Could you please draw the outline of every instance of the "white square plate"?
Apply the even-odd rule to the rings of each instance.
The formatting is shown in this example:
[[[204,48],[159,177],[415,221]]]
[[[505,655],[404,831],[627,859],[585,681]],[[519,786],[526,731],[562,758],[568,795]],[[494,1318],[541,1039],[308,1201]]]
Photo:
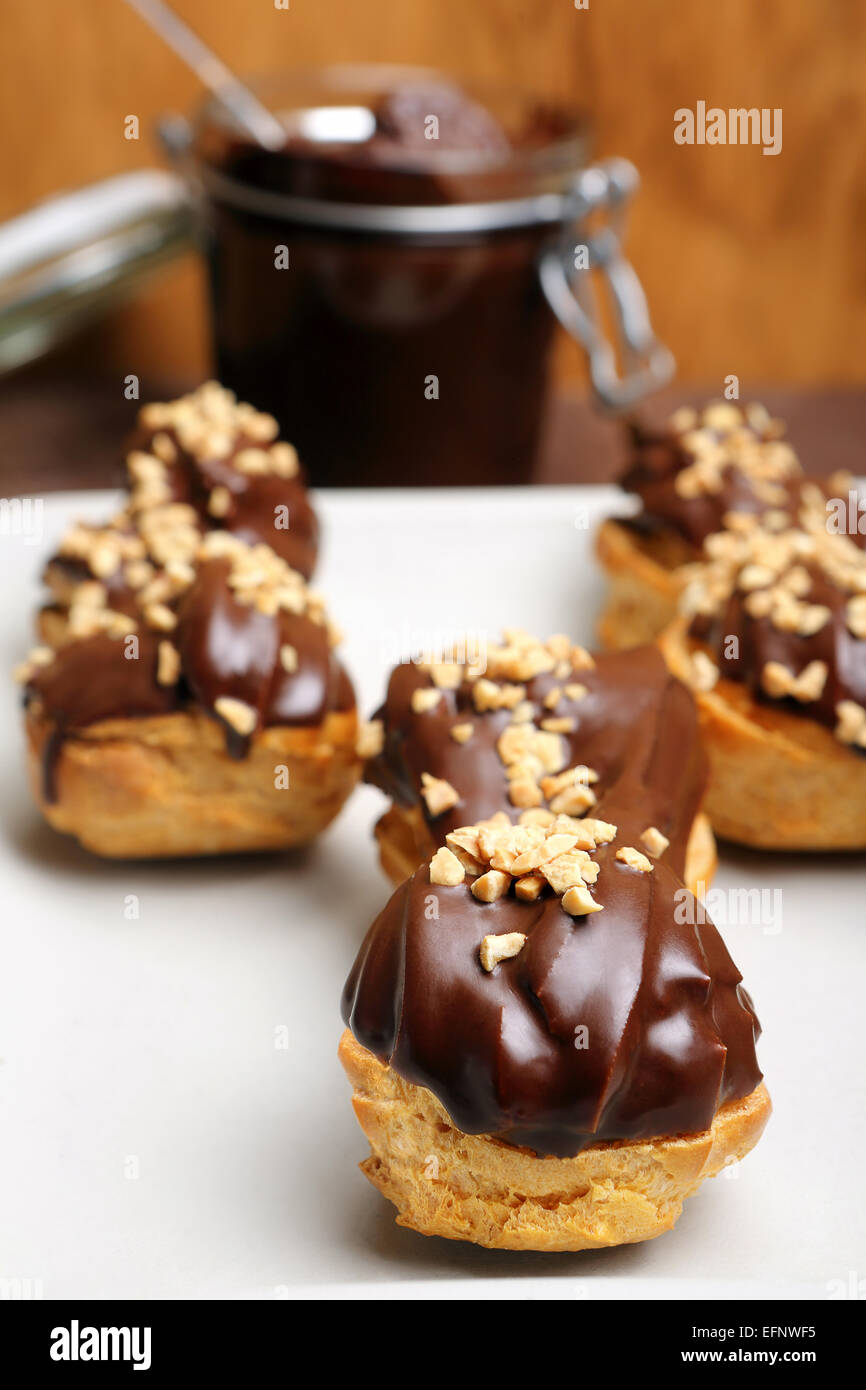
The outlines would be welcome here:
[[[332,829],[308,853],[181,863],[103,863],[42,825],[26,790],[15,689],[0,682],[2,965],[0,972],[0,1278],[3,1291],[55,1297],[470,1297],[569,1298],[843,1296],[866,1271],[862,1162],[866,1133],[863,986],[866,955],[863,856],[806,858],[723,850],[718,887],[771,889],[782,920],[719,924],[757,1005],[766,1032],[759,1051],[776,1112],[756,1152],[689,1201],[675,1231],[647,1245],[575,1255],[514,1255],[423,1237],[395,1227],[392,1210],[356,1170],[366,1150],[336,1057],[340,989],[364,932],[389,892],[374,855],[370,828],[385,803],[373,789],[361,788]],[[562,629],[590,645],[603,586],[590,554],[593,524],[623,503],[611,488],[327,494],[317,498],[327,544],[317,580],[346,635],[345,658],[367,713],[375,707],[396,654],[434,636],[522,625],[545,635]],[[61,494],[46,500],[41,537],[0,536],[0,658],[9,669],[30,646],[39,563],[70,520],[110,515],[115,495]],[[131,894],[139,901],[137,920],[125,912]]]

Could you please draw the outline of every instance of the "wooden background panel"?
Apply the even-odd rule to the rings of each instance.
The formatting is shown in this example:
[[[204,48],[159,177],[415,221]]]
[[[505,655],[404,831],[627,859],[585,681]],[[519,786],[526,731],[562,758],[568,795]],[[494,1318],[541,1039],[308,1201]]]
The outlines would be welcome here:
[[[289,11],[277,11],[272,0],[178,0],[177,8],[238,69],[251,72],[282,65],[368,59],[425,62],[475,77],[584,101],[596,120],[600,153],[630,156],[642,171],[643,187],[632,221],[630,251],[646,284],[659,332],[676,352],[683,380],[720,381],[726,374],[796,383],[863,382],[866,374],[866,97],[866,7],[855,0],[731,0],[591,0],[585,12],[565,0],[291,0]],[[55,190],[154,161],[153,122],[162,111],[187,108],[197,99],[197,83],[119,0],[46,0],[46,4],[6,6],[0,52],[0,121],[7,136],[0,151],[0,216],[7,216]],[[87,361],[90,366],[197,375],[206,369],[207,348],[201,271],[192,261],[173,268],[141,298],[88,337]],[[673,110],[701,101],[720,106],[782,107],[784,150],[774,159],[751,147],[678,147],[673,140]],[[582,378],[579,352],[565,343],[558,354],[561,374]],[[123,120],[130,113],[141,118],[142,140],[123,140]]]

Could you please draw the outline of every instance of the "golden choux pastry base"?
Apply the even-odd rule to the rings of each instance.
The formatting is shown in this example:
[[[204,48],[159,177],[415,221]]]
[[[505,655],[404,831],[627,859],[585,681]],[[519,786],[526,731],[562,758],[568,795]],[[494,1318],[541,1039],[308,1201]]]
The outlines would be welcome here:
[[[807,716],[755,701],[742,684],[721,678],[710,692],[696,692],[702,739],[710,765],[710,778],[704,806],[717,835],[756,848],[809,851],[855,850],[866,848],[866,758],[837,740],[830,730]],[[678,620],[659,638],[659,645],[673,673],[688,683],[691,655],[698,648],[689,641],[684,620]]]
[[[763,1084],[745,1098],[722,1106],[710,1129],[697,1135],[596,1145],[571,1158],[539,1157],[529,1150],[512,1148],[488,1137],[467,1135],[455,1129],[443,1107],[428,1090],[404,1081],[345,1031],[340,1044],[339,1057],[354,1087],[353,1107],[373,1152],[360,1166],[367,1177],[398,1209],[397,1223],[425,1234],[472,1242],[491,1248],[544,1251],[577,1251],[645,1241],[672,1229],[686,1200],[706,1179],[749,1152],[757,1142],[771,1113],[771,1101]]]
[[[677,615],[677,603],[680,587],[675,571],[678,567],[695,559],[695,554],[686,543],[675,536],[640,537],[612,519],[601,523],[596,536],[596,556],[609,581],[609,590],[604,610],[597,624],[598,639],[606,650],[620,650],[652,642]]]
[[[43,754],[54,725],[32,712],[26,717],[30,772],[35,798],[44,817],[56,830],[75,836],[85,848],[105,857],[170,857],[284,849],[309,842],[335,818],[358,779],[361,764],[355,752],[357,717],[355,711],[329,714],[321,726],[311,728],[277,727],[267,729],[254,736],[248,756],[238,761],[227,756],[223,727],[199,711],[188,711],[152,717],[107,720],[70,733],[64,740],[56,769],[57,801],[47,803],[43,794]],[[288,768],[288,787],[275,787],[276,768]]]
[[[386,875],[395,886],[405,881],[422,863],[429,862],[436,850],[419,807],[404,808],[394,804],[384,813],[375,826],[381,865]],[[717,867],[716,845],[709,821],[705,814],[699,814],[694,821],[687,848],[685,870],[685,881],[694,894],[710,883]]]

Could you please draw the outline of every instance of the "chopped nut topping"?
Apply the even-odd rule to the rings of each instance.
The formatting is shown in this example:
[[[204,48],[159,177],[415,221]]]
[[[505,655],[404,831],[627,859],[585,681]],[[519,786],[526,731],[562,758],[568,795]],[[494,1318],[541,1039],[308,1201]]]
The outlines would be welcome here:
[[[544,800],[537,783],[530,777],[514,778],[509,785],[509,799],[514,806],[524,810],[540,806]]]
[[[594,669],[596,665],[595,661],[591,654],[584,648],[580,646],[572,646],[570,654],[570,659],[573,670],[588,669]]]
[[[13,679],[18,684],[27,684],[32,678],[38,669],[46,667],[53,662],[55,654],[51,648],[44,646],[38,646],[30,650],[27,660],[13,668]]]
[[[456,855],[449,848],[441,847],[433,857],[430,863],[430,883],[448,886],[455,886],[463,882],[465,877],[465,868]]]
[[[539,867],[540,872],[557,894],[562,895],[570,888],[584,883],[584,870],[589,858],[586,851],[572,849],[543,862]]]
[[[616,852],[615,858],[624,863],[629,867],[645,873],[653,872],[654,866],[650,860],[643,853],[632,847],[619,847]]]
[[[442,696],[441,690],[428,687],[422,687],[413,691],[411,697],[411,707],[414,713],[427,713],[440,703]]]
[[[852,700],[843,700],[836,705],[837,725],[835,731],[835,737],[845,744],[851,744],[861,747],[866,747],[866,709]]]
[[[452,739],[460,744],[464,744],[470,740],[474,732],[474,725],[470,722],[465,722],[451,726],[449,732]]]
[[[421,774],[422,786],[421,792],[431,816],[436,817],[457,805],[460,799],[459,794],[450,783],[443,779],[438,779],[425,772]]]
[[[719,679],[719,670],[708,656],[703,651],[697,651],[692,654],[691,665],[691,684],[693,689],[699,692],[708,692],[713,689]]]
[[[181,668],[181,662],[179,653],[172,643],[164,640],[159,643],[158,648],[157,680],[160,685],[171,686],[176,684],[180,676]]]
[[[447,662],[433,663],[429,669],[433,684],[439,689],[455,689],[459,687],[463,678],[463,666],[457,663]]]
[[[496,710],[505,708],[514,709],[524,700],[526,692],[524,685],[499,685],[492,681],[485,678],[480,678],[473,684],[473,698],[476,709],[481,713],[490,710]]]
[[[511,712],[510,718],[512,723],[529,723],[534,720],[536,713],[536,708],[531,701],[525,700],[518,703]]]
[[[231,509],[232,500],[230,491],[224,486],[217,486],[211,491],[208,502],[208,512],[216,518],[225,518]]]
[[[566,684],[564,688],[566,697],[570,700],[575,702],[584,698],[588,693],[588,687],[580,683],[571,682]]]
[[[272,445],[269,451],[269,457],[272,470],[279,478],[288,479],[296,477],[299,472],[299,462],[296,449],[290,444],[283,442],[277,442]]]
[[[562,690],[560,686],[555,686],[544,696],[543,703],[545,708],[554,711],[562,696]]]
[[[576,722],[573,717],[564,716],[543,719],[540,726],[542,730],[551,732],[564,733],[570,733],[574,731],[576,727]]]
[[[855,638],[866,641],[866,593],[857,595],[849,600],[846,607],[846,623],[849,630]]]
[[[670,843],[669,839],[653,825],[642,832],[640,838],[652,858],[659,858],[667,849]]]
[[[569,887],[563,895],[562,900],[563,909],[572,916],[585,916],[602,910],[603,906],[593,898],[588,888],[581,883]]]
[[[271,473],[271,461],[268,451],[260,448],[248,447],[239,451],[232,460],[234,466],[242,473],[248,476],[265,475]]]
[[[491,972],[500,961],[511,958],[516,957],[522,949],[527,939],[525,934],[519,933],[508,933],[497,936],[493,935],[488,935],[483,938],[479,952],[480,961],[484,971]]]
[[[540,897],[546,885],[546,880],[539,874],[528,874],[515,880],[514,891],[517,898],[523,901],[535,901]]]
[[[374,720],[361,724],[356,741],[356,752],[359,758],[366,760],[379,756],[382,752],[384,747],[384,725],[382,720]]]
[[[507,893],[512,880],[509,874],[492,868],[471,883],[471,891],[478,900],[488,903],[495,902]]]
[[[299,668],[299,658],[297,650],[293,645],[286,643],[281,645],[279,655],[281,667],[289,674],[293,674],[297,672]]]
[[[257,711],[245,702],[230,696],[222,696],[217,698],[214,704],[214,710],[228,725],[240,735],[245,737],[253,733],[258,721]]]
[[[163,603],[154,603],[144,607],[145,619],[149,626],[161,631],[172,631],[177,625],[177,618],[174,612]]]
[[[826,663],[819,661],[811,661],[796,678],[783,664],[776,662],[766,662],[761,674],[761,683],[765,692],[773,698],[791,697],[801,702],[811,702],[820,698],[827,680],[828,670]]]

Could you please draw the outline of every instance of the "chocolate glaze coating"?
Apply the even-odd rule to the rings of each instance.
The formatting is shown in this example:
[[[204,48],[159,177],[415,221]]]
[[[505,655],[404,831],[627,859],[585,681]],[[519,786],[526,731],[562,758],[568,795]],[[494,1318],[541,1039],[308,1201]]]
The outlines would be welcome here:
[[[768,662],[779,663],[798,676],[811,661],[823,661],[829,670],[821,697],[804,704],[793,699],[784,700],[785,709],[834,728],[837,722],[836,706],[846,699],[866,707],[866,641],[853,636],[846,624],[846,608],[850,595],[837,588],[816,564],[803,563],[813,582],[806,599],[809,603],[827,606],[832,616],[816,634],[805,636],[779,629],[766,617],[752,617],[743,605],[747,595],[738,590],[732,593],[717,618],[695,617],[690,626],[691,635],[709,646],[724,678],[744,684],[756,700],[778,706],[779,700],[770,698],[761,686],[761,673]]]
[[[678,875],[683,873],[687,840],[705,785],[705,767],[697,733],[697,718],[691,694],[668,671],[657,648],[645,647],[634,651],[597,655],[595,669],[578,670],[568,679],[586,686],[588,694],[575,702],[563,697],[556,710],[577,720],[574,733],[562,735],[569,748],[569,766],[583,763],[600,773],[594,788],[599,802],[588,814],[616,822],[623,806],[630,806],[641,830],[653,824],[672,842],[667,857]],[[385,724],[384,752],[368,764],[365,777],[405,807],[421,803],[434,844],[443,845],[447,832],[505,810],[515,821],[520,813],[509,801],[507,774],[495,744],[511,720],[508,710],[476,714],[470,683],[443,694],[435,710],[416,715],[411,708],[412,691],[431,686],[427,672],[409,663],[393,670],[384,706],[376,714]],[[462,795],[455,809],[431,819],[420,796],[422,771],[446,780]],[[527,682],[527,697],[541,707],[545,693],[564,682],[548,672]],[[456,744],[448,730],[470,718],[476,729],[468,744]]]
[[[260,725],[317,725],[330,710],[347,710],[355,706],[351,682],[329,646],[326,628],[306,617],[281,611],[274,615],[263,614],[254,607],[239,602],[228,583],[230,566],[227,560],[212,560],[201,566],[195,582],[181,604],[178,617],[177,644],[186,681],[193,700],[210,711],[220,696],[231,696],[258,710]],[[285,643],[294,647],[298,656],[298,671],[286,673],[280,662],[280,649]]]
[[[722,1103],[749,1094],[762,1079],[754,1049],[760,1029],[740,976],[714,926],[677,922],[695,902],[664,859],[647,875],[616,861],[614,844],[595,855],[601,867],[594,895],[604,910],[586,918],[570,918],[556,896],[529,903],[508,896],[488,905],[475,900],[467,886],[433,887],[426,864],[398,889],[369,931],[344,989],[341,1015],[357,1040],[408,1080],[433,1091],[459,1129],[564,1158],[601,1141],[646,1139],[705,1131]],[[519,954],[486,974],[477,957],[482,936],[516,931],[529,938]],[[634,822],[624,821],[617,843],[634,843]]]
[[[676,476],[695,460],[683,447],[680,435],[673,429],[656,430],[634,427],[632,433],[632,459],[620,482],[622,488],[639,496],[643,505],[637,517],[621,520],[622,524],[643,533],[651,534],[660,529],[671,529],[698,552],[708,536],[724,529],[724,516],[732,512],[760,515],[768,510],[769,504],[757,494],[747,474],[734,466],[724,469],[720,490],[685,499],[675,489]],[[787,509],[796,510],[802,480],[795,476],[779,482],[788,495],[787,503],[780,504]],[[762,436],[744,422],[741,427],[757,440]]]
[[[306,617],[281,611],[273,615],[260,613],[254,606],[239,603],[228,584],[229,562],[213,559],[201,565],[192,586],[180,602],[177,631],[168,635],[182,658],[180,683],[165,687],[157,682],[158,645],[165,635],[140,626],[138,659],[127,659],[125,640],[102,634],[70,642],[58,650],[51,664],[36,670],[25,688],[26,701],[40,701],[46,715],[56,724],[57,734],[46,750],[45,777],[46,797],[54,798],[54,770],[64,736],[75,730],[109,718],[130,718],[165,713],[194,704],[215,717],[214,702],[222,695],[242,700],[258,712],[260,726],[316,726],[329,712],[351,710],[355,704],[352,684],[329,645],[326,628]],[[286,643],[296,648],[299,669],[289,674],[280,663],[280,647]],[[249,742],[226,726],[228,752],[242,758]]]

